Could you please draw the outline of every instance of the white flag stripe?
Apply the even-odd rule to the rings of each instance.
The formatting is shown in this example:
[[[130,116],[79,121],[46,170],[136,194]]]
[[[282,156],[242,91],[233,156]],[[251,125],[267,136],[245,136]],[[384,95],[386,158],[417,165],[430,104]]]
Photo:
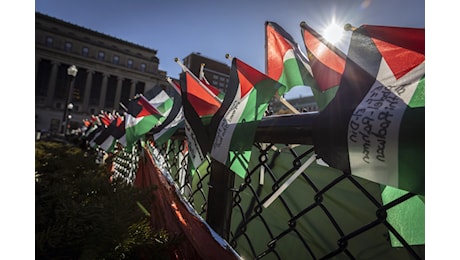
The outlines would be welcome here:
[[[382,59],[376,80],[366,95],[361,102],[355,109],[348,126],[348,142],[350,166],[354,175],[383,184],[395,187],[399,187],[399,130],[404,113],[418,85],[419,80],[424,74],[424,62],[399,79],[395,78],[393,73],[384,59]]]
[[[211,151],[211,156],[215,159],[225,164],[228,158],[228,153],[230,144],[232,140],[231,138],[235,129],[248,102],[251,91],[248,92],[245,97],[241,99],[237,98],[241,96],[241,87],[242,86],[238,85],[238,90],[236,94],[235,98],[229,108],[224,115],[224,116],[219,125],[213,144]]]
[[[172,128],[176,126],[182,121],[184,120],[184,116],[182,107],[181,107],[177,115],[174,119],[174,120],[169,123],[171,124],[166,125],[163,129],[158,132],[154,134],[154,140],[156,140],[160,138],[161,136]]]
[[[149,103],[153,105],[158,111],[159,106],[160,106],[168,100],[171,99],[169,95],[163,90],[160,93],[150,100],[149,99]],[[166,118],[170,112],[172,107],[172,105],[168,110],[163,112],[163,117]]]

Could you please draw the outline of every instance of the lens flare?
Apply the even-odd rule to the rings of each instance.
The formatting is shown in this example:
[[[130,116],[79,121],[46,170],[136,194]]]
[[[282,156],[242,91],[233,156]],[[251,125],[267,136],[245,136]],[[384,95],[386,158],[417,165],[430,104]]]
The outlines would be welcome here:
[[[335,22],[331,22],[326,28],[323,33],[324,38],[332,44],[338,43],[342,38],[343,36],[344,31],[343,27],[338,26]]]

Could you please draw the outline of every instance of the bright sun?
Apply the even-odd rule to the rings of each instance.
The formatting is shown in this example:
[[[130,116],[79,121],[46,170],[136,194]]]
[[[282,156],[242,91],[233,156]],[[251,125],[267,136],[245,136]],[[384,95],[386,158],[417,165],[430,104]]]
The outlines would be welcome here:
[[[342,38],[344,30],[343,28],[339,26],[334,22],[333,22],[327,26],[323,33],[324,38],[332,44],[338,43]]]

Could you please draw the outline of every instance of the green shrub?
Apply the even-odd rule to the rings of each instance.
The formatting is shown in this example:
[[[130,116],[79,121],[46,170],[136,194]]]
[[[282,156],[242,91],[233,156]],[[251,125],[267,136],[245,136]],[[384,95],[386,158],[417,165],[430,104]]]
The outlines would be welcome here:
[[[145,255],[150,259],[168,259],[168,250],[176,244],[178,238],[172,238],[163,230],[152,230],[149,216],[139,207],[139,203],[148,209],[154,197],[154,187],[147,189],[139,189],[116,180],[110,183],[108,167],[97,164],[95,154],[85,153],[80,148],[62,143],[38,141],[36,145],[35,166],[36,171],[35,196],[35,250],[37,259],[143,259]]]

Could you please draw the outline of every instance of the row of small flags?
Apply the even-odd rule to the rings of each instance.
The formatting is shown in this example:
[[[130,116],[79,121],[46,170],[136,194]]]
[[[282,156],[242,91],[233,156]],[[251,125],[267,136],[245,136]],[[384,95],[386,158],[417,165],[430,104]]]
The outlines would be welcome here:
[[[193,166],[196,170],[204,163],[213,159],[229,167],[234,173],[243,178],[247,175],[255,131],[272,98],[280,98],[292,88],[298,86],[310,86],[320,110],[313,127],[313,137],[316,156],[329,166],[378,183],[424,195],[424,86],[425,78],[424,29],[366,25],[356,28],[348,26],[352,35],[347,55],[342,52],[304,22],[300,24],[306,55],[292,36],[276,23],[267,21],[265,25],[266,53],[266,74],[259,71],[238,58],[228,56],[231,61],[230,81],[225,94],[210,84],[204,76],[202,65],[199,75],[195,75],[176,58],[184,73],[179,83],[167,78],[176,93],[172,99],[163,91],[149,100],[140,93],[130,101],[124,115],[103,113],[87,121],[87,130],[85,136],[91,146],[100,148],[109,153],[114,151],[116,145],[129,149],[150,132],[156,145],[161,145],[179,128],[185,129],[189,154]]]

